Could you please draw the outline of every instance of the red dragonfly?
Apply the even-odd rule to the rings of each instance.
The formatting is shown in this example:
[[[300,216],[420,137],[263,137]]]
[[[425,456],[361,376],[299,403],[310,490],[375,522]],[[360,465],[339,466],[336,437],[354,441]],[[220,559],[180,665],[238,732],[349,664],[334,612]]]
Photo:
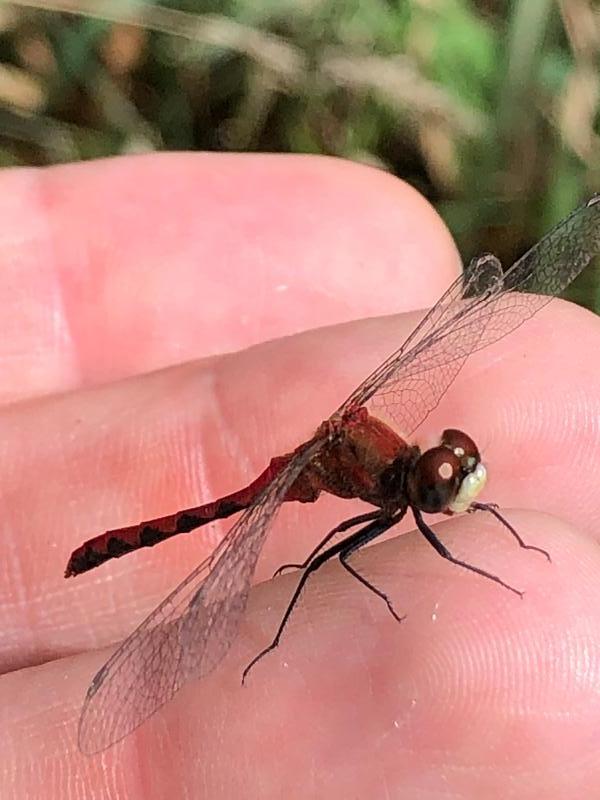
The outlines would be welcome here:
[[[208,674],[221,661],[234,639],[247,601],[252,577],[265,537],[282,503],[290,501],[314,502],[323,491],[344,498],[361,498],[376,509],[347,520],[328,533],[301,565],[285,565],[302,569],[299,582],[272,642],[246,667],[241,682],[258,660],[276,647],[307,579],[333,556],[366,588],[380,597],[397,620],[401,620],[388,597],[348,562],[354,552],[397,524],[410,509],[420,532],[442,557],[520,594],[497,576],[454,557],[425,522],[423,513],[454,513],[483,510],[493,514],[525,549],[540,550],[526,544],[493,505],[475,501],[485,483],[486,471],[474,441],[465,433],[451,429],[444,431],[437,446],[423,452],[407,440],[438,403],[469,356],[511,332],[564,289],[600,250],[600,198],[598,194],[564,220],[504,273],[497,258],[488,254],[473,260],[463,274],[447,290],[402,345],[384,361],[316,431],[312,438],[289,454],[272,459],[266,470],[244,489],[207,504],[125,528],[111,530],[85,543],[71,554],[65,576],[78,575],[106,561],[236,513],[244,512],[216,548],[127,638],[94,677],[86,695],[79,725],[79,748],[86,754],[98,753],[128,735],[190,681]],[[384,412],[402,436],[376,416],[377,408]],[[335,535],[357,528],[335,544],[329,544]]]

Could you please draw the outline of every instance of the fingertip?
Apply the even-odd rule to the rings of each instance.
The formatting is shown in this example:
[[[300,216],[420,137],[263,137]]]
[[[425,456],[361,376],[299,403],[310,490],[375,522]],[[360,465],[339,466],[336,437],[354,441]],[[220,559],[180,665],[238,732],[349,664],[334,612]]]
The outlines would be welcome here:
[[[5,178],[11,205],[2,216],[6,220],[27,221],[28,237],[16,236],[14,224],[5,233],[5,261],[19,264],[3,304],[8,358],[0,356],[0,377],[6,372],[4,396],[12,398],[113,380],[196,358],[240,349],[265,340],[354,319],[429,306],[459,271],[460,263],[451,236],[429,203],[408,185],[381,170],[335,158],[290,155],[173,153],[125,157],[36,171],[11,172]],[[12,301],[15,293],[25,299],[26,309]],[[16,376],[13,353],[23,353]],[[11,314],[18,313],[19,324],[11,324]]]

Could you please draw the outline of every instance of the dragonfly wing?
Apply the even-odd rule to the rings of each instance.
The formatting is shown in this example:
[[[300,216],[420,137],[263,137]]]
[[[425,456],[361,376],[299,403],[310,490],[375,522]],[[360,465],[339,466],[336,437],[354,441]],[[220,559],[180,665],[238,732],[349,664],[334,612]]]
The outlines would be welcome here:
[[[323,445],[324,439],[313,439],[291,460],[233,526],[211,556],[204,561],[162,602],[120,646],[93,679],[86,696],[79,724],[79,748],[88,754],[101,751],[125,737],[174,696],[185,683],[208,673],[226,654],[236,634],[246,603],[255,566],[267,532],[278,511],[289,488],[308,462]]]
[[[570,284],[600,251],[600,195],[595,195],[585,206],[579,207],[553,229],[509,268],[503,276],[502,291],[481,303],[481,308],[474,309],[474,314],[483,317],[485,325],[474,350],[479,350],[495,342],[516,328],[533,315]]]
[[[515,329],[566,288],[600,250],[600,196],[596,196],[561,222],[503,274],[499,260],[492,256],[483,256],[471,262],[464,275],[455,281],[402,346],[396,351],[355,390],[337,413],[343,413],[370,401],[394,421],[403,434],[410,435],[437,405],[470,354],[497,341]]]
[[[471,261],[464,273],[450,286],[398,350],[389,357],[354,391],[337,413],[341,414],[370,402],[393,419],[403,435],[409,436],[437,404],[456,376],[475,344],[471,337],[480,337],[483,331],[478,328],[469,329],[469,312],[478,297],[495,295],[502,287],[503,273],[499,260],[491,255],[484,255]]]

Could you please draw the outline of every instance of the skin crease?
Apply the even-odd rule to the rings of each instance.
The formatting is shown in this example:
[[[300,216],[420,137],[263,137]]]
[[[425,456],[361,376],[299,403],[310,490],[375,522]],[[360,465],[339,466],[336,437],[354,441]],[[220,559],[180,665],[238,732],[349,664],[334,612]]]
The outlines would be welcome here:
[[[494,520],[481,514],[444,520],[435,530],[456,555],[494,572],[526,592],[523,599],[445,562],[415,533],[376,544],[355,557],[354,565],[389,594],[405,620],[399,627],[381,603],[331,562],[308,587],[278,651],[263,660],[240,689],[240,670],[271,638],[297,578],[289,574],[254,589],[238,637],[220,669],[185,690],[140,730],[101,757],[88,759],[75,749],[76,722],[88,682],[118,641],[215,545],[229,523],[115,561],[77,579],[61,579],[69,551],[96,532],[212,498],[250,481],[272,456],[293,448],[412,330],[421,313],[347,321],[430,305],[458,271],[456,250],[437,216],[414,191],[384,173],[338,161],[317,158],[180,154],[129,158],[52,169],[4,171],[0,231],[9,279],[0,291],[6,334],[0,343],[2,518],[0,721],[5,732],[0,757],[4,798],[292,797],[513,798],[524,800],[594,797],[600,782],[600,553],[597,546],[600,377],[595,367],[600,325],[592,315],[556,300],[514,334],[471,358],[446,396],[417,434],[432,439],[445,427],[463,427],[480,446],[491,476],[483,498],[496,501],[526,540],[550,551],[553,562],[519,548]],[[284,507],[259,563],[256,581],[266,579],[280,563],[302,557],[333,524],[365,508],[361,504],[324,498],[314,505]]]

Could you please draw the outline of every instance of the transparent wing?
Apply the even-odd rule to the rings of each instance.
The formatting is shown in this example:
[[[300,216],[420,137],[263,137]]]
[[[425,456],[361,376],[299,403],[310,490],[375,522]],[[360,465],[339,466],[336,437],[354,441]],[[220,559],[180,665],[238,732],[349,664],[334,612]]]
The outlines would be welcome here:
[[[337,412],[343,413],[371,401],[376,408],[383,408],[384,412],[396,422],[399,431],[408,437],[438,403],[483,332],[481,325],[469,326],[469,313],[475,304],[499,291],[502,285],[503,276],[500,262],[493,256],[487,255],[473,260],[462,275],[450,286],[400,348],[387,359],[357,388]]]
[[[402,346],[396,351],[358,387],[337,412],[342,413],[370,402],[394,420],[400,432],[409,436],[436,406],[470,354],[491,344],[515,329],[564,289],[600,251],[600,196],[596,196],[560,223],[503,274],[499,261],[493,256],[483,256],[471,262],[464,275],[455,281]]]
[[[79,723],[79,747],[86,754],[99,752],[125,737],[171,698],[189,680],[206,675],[224,657],[234,638],[247,601],[252,576],[267,532],[278,511],[286,492],[307,463],[323,445],[324,439],[312,439],[286,466],[230,530],[211,556],[198,566],[141,624],[121,645],[96,675],[87,692]]]

